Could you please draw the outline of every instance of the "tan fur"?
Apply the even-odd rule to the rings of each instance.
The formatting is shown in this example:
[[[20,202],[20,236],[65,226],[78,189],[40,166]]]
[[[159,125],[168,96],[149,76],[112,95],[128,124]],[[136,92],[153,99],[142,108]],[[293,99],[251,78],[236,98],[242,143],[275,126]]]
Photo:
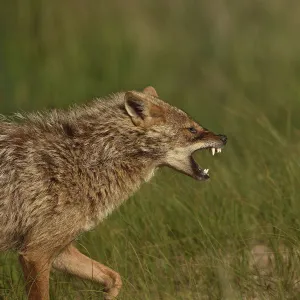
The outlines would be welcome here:
[[[122,284],[119,274],[100,264],[86,257],[70,244],[80,233],[92,229],[139,188],[141,184],[151,178],[158,167],[167,165],[199,180],[197,170],[191,168],[190,157],[192,152],[199,148],[210,146],[217,147],[223,145],[219,136],[208,131],[195,122],[184,112],[159,99],[154,88],[148,87],[142,92],[133,91],[116,94],[105,100],[97,99],[86,106],[74,107],[65,111],[61,110],[23,115],[17,115],[11,119],[2,119],[0,123],[0,251],[12,249],[18,251],[25,278],[29,300],[48,300],[49,278],[51,267],[104,284],[107,299],[112,299],[117,296]],[[186,129],[196,125],[197,133],[193,135]]]
[[[122,285],[122,283],[120,275],[109,268],[87,257],[78,251],[74,246],[70,245],[61,253],[58,256],[53,263],[53,267],[59,270],[64,271],[82,278],[94,281],[100,283],[104,285],[107,292],[106,299],[112,299],[117,296]]]
[[[144,93],[155,97],[158,97],[158,95],[156,91],[152,86],[150,86],[146,87],[143,91]]]

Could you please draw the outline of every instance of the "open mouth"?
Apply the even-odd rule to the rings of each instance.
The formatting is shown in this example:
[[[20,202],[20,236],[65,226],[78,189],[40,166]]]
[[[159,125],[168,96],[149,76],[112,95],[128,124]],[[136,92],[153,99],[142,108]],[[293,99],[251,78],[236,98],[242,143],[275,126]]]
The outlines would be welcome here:
[[[209,169],[202,169],[191,155],[190,158],[190,160],[192,168],[194,174],[194,178],[197,180],[206,180],[210,178],[209,173],[208,175]],[[215,153],[220,153],[222,152],[222,148],[208,147],[200,149],[199,149],[194,152],[205,149],[209,149],[212,155],[213,155],[214,157]]]

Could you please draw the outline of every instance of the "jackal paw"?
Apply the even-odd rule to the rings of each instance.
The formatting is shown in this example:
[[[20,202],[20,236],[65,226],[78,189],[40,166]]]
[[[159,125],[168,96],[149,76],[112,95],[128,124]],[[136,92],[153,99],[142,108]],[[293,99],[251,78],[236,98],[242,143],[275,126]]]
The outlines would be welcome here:
[[[119,293],[122,286],[122,281],[120,275],[116,273],[114,276],[113,281],[113,282],[110,286],[105,288],[104,291],[105,292],[104,299],[107,300],[112,300],[116,298]]]

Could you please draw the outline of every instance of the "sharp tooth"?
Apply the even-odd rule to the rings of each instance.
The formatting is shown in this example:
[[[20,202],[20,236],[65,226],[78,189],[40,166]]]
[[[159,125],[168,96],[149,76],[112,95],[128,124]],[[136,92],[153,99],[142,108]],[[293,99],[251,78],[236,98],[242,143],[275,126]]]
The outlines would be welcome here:
[[[216,149],[215,148],[211,148],[212,155],[214,156]]]
[[[222,149],[221,151],[221,148],[217,148],[217,153],[221,153]]]
[[[207,174],[208,174],[209,169],[204,169],[204,173]]]

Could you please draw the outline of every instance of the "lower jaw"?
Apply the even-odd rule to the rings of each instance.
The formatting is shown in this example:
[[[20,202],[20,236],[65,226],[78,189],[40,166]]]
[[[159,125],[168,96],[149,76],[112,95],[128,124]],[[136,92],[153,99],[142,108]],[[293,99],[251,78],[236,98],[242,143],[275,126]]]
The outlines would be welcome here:
[[[196,176],[195,179],[199,181],[204,181],[209,179],[211,177],[209,175],[205,174],[202,175],[202,173],[200,176]]]
[[[193,176],[195,180],[202,181],[207,180],[211,177],[206,173],[205,173],[203,169],[201,169],[194,159],[192,158],[194,157],[190,157],[191,166],[193,171]]]

